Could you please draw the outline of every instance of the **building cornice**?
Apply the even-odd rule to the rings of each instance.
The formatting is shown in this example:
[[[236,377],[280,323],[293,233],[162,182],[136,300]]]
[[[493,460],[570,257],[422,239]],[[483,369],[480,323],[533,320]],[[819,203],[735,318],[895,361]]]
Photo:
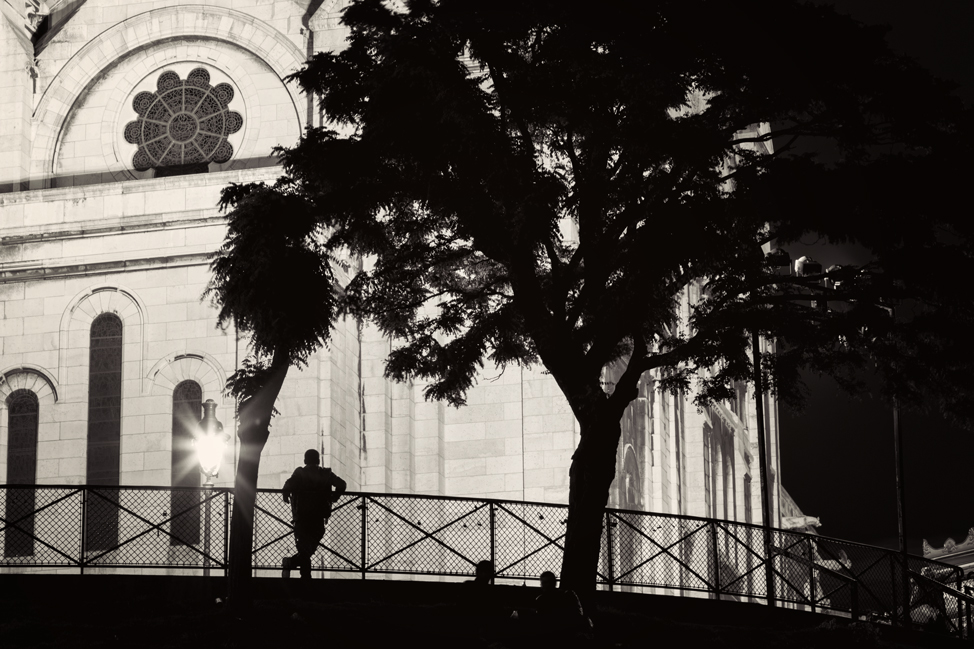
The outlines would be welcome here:
[[[105,226],[105,219],[93,220],[76,224],[72,228],[38,232],[36,227],[27,227],[15,229],[29,232],[0,237],[0,246],[95,237],[156,231],[176,228],[185,229],[217,225],[224,226],[226,219],[223,215],[204,216],[205,211],[195,210],[191,213],[185,213],[178,219],[172,219],[170,215],[149,215],[136,219],[114,219],[115,223]],[[5,267],[0,264],[0,271]]]
[[[0,193],[0,207],[25,203],[43,203],[64,200],[74,200],[91,197],[121,195],[203,187],[217,185],[225,186],[230,184],[276,180],[282,173],[281,166],[269,166],[201,174],[195,174],[119,182],[96,183],[77,186],[49,188],[14,192]]]
[[[926,539],[923,539],[922,549],[924,558],[942,558],[952,554],[971,553],[974,557],[974,526],[969,530],[966,539],[959,543],[955,542],[952,538],[948,538],[945,542],[943,548],[935,548],[930,545]]]
[[[5,268],[0,271],[0,285],[18,282],[44,280],[48,279],[106,274],[116,272],[127,272],[193,266],[208,265],[213,257],[212,252],[164,256],[86,263],[58,265],[43,265],[39,263]]]

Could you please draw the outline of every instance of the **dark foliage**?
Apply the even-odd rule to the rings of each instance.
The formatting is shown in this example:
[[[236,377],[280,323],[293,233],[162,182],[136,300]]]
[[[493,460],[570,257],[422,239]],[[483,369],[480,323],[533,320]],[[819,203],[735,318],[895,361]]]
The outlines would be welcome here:
[[[238,188],[225,194],[240,232],[259,227],[280,238],[275,213],[294,214],[281,241],[317,242],[295,258],[291,276],[317,282],[323,310],[311,319],[317,323],[333,307],[320,260],[351,254],[371,260],[340,297],[340,311],[369,319],[402,343],[388,359],[388,376],[430,380],[426,395],[460,405],[483,363],[543,363],[560,386],[581,425],[581,443],[574,457],[565,579],[582,592],[593,585],[598,538],[593,527],[607,497],[622,414],[644,372],[658,369],[667,390],[695,387],[698,403],[731,397],[735,382],[753,378],[748,341],[753,330],[778,341],[778,353],[762,358],[771,389],[790,402],[801,400],[800,368],[828,372],[855,391],[855,369],[875,363],[902,404],[934,400],[953,418],[971,421],[971,283],[956,282],[969,262],[971,227],[958,209],[971,162],[970,120],[944,84],[886,48],[882,32],[820,8],[782,1],[755,11],[751,3],[697,1],[576,3],[556,1],[412,0],[401,14],[379,0],[361,0],[343,13],[351,34],[346,50],[315,55],[293,78],[317,97],[334,130],[311,129],[296,147],[280,151],[287,178],[272,188]],[[794,275],[782,271],[768,251],[808,234],[861,243],[874,254],[867,264]],[[215,265],[234,300],[267,294],[252,283],[266,259],[256,250],[246,269]],[[625,366],[610,396],[599,385],[603,368],[614,362]],[[797,152],[802,141],[829,142],[832,158]],[[274,317],[257,310],[239,321],[258,332]],[[690,290],[700,294],[687,314],[674,311]],[[325,330],[311,328],[317,337],[295,337],[303,350]]]

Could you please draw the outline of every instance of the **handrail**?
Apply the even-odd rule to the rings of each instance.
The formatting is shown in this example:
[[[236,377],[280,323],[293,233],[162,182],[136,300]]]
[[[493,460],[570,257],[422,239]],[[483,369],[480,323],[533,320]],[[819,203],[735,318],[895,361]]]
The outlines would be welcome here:
[[[821,571],[836,579],[844,582],[850,586],[850,613],[853,620],[859,620],[858,591],[858,583],[854,578],[816,563],[804,557],[792,553],[785,549],[772,545],[771,547],[775,554],[786,556],[793,561],[803,564],[812,569]]]
[[[614,509],[605,509],[597,583],[610,589],[687,595],[698,592],[720,599],[783,603],[810,610],[887,620],[910,626],[910,615],[903,615],[900,554],[892,550],[789,530],[769,529],[774,541],[766,557],[762,526],[700,517]],[[48,485],[0,485],[0,567],[7,569],[77,568],[82,574],[101,569],[153,568],[194,573],[227,569],[232,489],[146,486]],[[346,492],[336,505],[314,559],[314,571],[349,572],[364,579],[370,575],[413,574],[446,578],[471,577],[479,560],[491,559],[499,580],[537,579],[543,570],[558,571],[563,556],[567,517],[566,505],[464,497]],[[255,571],[279,571],[281,558],[294,552],[292,515],[276,489],[258,489],[254,525],[253,564]],[[974,597],[950,585],[961,580],[962,572],[955,566],[911,555],[908,567],[915,583],[948,597],[966,624],[953,624],[952,633],[966,636]]]
[[[938,593],[940,597],[932,603],[937,605],[932,605],[929,600],[922,599],[923,593],[918,592],[918,602],[911,601],[907,618],[910,622],[925,626],[935,626],[940,625],[940,629],[969,639],[971,635],[971,606],[974,602],[970,587],[963,586],[964,591],[910,569],[907,574],[917,582],[916,589],[920,590],[920,582]],[[944,596],[948,596],[954,599],[954,616],[948,612],[948,603],[944,600]],[[932,617],[928,611],[917,610],[924,606],[934,608],[935,613]],[[941,628],[946,625],[946,629]]]

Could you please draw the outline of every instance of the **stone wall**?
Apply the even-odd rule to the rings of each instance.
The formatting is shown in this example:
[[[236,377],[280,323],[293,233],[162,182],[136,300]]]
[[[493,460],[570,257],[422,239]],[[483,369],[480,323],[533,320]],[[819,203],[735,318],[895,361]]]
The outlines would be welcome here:
[[[222,396],[222,385],[248,354],[248,340],[233,329],[217,329],[215,307],[199,299],[209,279],[208,262],[223,240],[226,225],[217,208],[220,189],[232,182],[273,181],[279,173],[271,148],[293,143],[307,126],[322,123],[312,101],[285,79],[313,52],[341,48],[346,34],[337,21],[345,1],[237,0],[122,2],[111,0],[67,0],[57,6],[43,35],[24,30],[23,16],[7,13],[0,17],[0,469],[0,482],[6,478],[8,413],[5,398],[16,389],[29,389],[38,396],[37,481],[43,485],[86,482],[90,326],[99,313],[115,312],[123,322],[120,464],[122,484],[171,485],[173,390],[182,380],[195,380],[218,405],[217,415],[231,433],[235,430],[233,401]],[[423,383],[394,384],[384,376],[384,359],[394,344],[370,326],[350,319],[337,323],[331,340],[302,367],[289,370],[261,462],[260,487],[279,488],[309,447],[319,449],[323,459],[357,491],[422,493],[562,503],[568,501],[568,472],[580,428],[555,381],[540,368],[485,368],[461,409],[425,400]],[[745,473],[753,478],[752,511],[760,517],[754,410],[704,412],[692,404],[693,395],[666,395],[655,392],[655,377],[647,375],[630,412],[609,505],[706,516],[724,512],[743,520]],[[196,70],[204,70],[207,87],[225,86],[222,110],[239,114],[242,124],[221,134],[234,152],[228,159],[206,158],[195,175],[166,176],[133,164],[140,146],[127,137],[126,126],[140,119],[136,98],[146,92],[162,98],[161,76],[173,73],[181,84]],[[722,420],[719,463],[703,452],[716,417]],[[777,471],[777,412],[768,400],[769,452]],[[219,485],[231,485],[235,448],[229,447]],[[679,306],[684,324],[695,293],[690,289]],[[572,241],[578,235],[567,221],[562,234]],[[179,111],[200,118],[184,102]],[[315,299],[291,287],[297,299]]]

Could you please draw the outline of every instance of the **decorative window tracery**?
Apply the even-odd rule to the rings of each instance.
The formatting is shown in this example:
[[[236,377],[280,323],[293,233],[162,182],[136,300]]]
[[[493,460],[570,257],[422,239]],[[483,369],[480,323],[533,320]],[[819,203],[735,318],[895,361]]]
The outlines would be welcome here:
[[[126,141],[139,147],[133,158],[133,165],[138,172],[150,169],[212,162],[225,163],[233,156],[233,148],[227,138],[241,129],[243,125],[242,115],[227,108],[235,95],[231,84],[221,83],[211,87],[209,74],[204,68],[195,68],[183,81],[175,71],[165,71],[158,78],[156,92],[141,91],[133,99],[133,108],[139,117],[125,126],[124,136]]]

